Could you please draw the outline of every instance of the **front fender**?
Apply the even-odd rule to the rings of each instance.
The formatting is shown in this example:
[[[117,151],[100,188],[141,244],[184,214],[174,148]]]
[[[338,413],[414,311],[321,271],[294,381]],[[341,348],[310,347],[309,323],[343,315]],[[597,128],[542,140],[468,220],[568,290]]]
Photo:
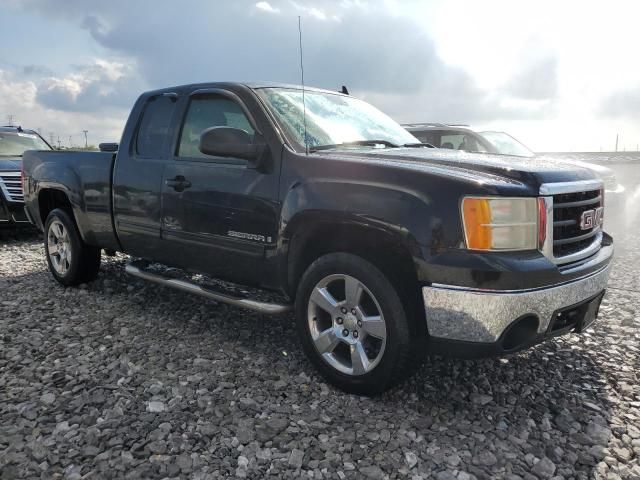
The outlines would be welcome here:
[[[438,250],[459,241],[459,236],[451,229],[446,228],[451,219],[441,204],[436,212],[434,199],[422,193],[369,182],[350,182],[331,180],[315,180],[295,185],[288,193],[283,200],[280,230],[281,238],[290,239],[293,232],[298,231],[302,223],[325,222],[350,223],[373,228],[395,237],[413,251],[418,244]],[[457,222],[457,205],[453,205]],[[447,229],[451,231],[447,239]]]

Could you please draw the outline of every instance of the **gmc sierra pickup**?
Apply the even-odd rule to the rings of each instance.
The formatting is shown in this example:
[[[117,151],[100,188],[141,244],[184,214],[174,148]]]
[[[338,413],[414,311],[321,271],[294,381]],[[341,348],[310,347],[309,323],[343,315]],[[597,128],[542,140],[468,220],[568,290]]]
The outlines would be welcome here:
[[[265,313],[283,313],[293,308],[300,341],[311,362],[330,382],[351,393],[372,394],[387,389],[410,374],[427,352],[476,357],[511,353],[557,335],[582,331],[595,320],[608,278],[613,251],[612,238],[602,230],[603,186],[590,170],[549,160],[527,159],[430,148],[371,105],[347,95],[323,90],[271,84],[212,83],[174,87],[145,93],[136,101],[119,144],[105,144],[102,152],[27,152],[24,157],[24,189],[27,215],[44,233],[44,246],[51,274],[66,287],[95,279],[103,250],[125,252],[137,259],[125,267],[129,273],[163,285]],[[158,263],[236,283],[279,292],[287,300],[275,304],[231,295],[193,281],[169,278],[151,264]]]

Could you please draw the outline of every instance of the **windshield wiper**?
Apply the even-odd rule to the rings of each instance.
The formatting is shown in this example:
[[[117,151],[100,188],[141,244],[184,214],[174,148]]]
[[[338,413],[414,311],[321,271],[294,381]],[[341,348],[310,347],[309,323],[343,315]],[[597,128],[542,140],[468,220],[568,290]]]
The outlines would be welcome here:
[[[402,145],[403,147],[414,148],[418,148],[422,147],[429,148],[437,148],[433,145],[428,143],[421,142],[417,142],[419,143],[407,143]]]
[[[368,146],[383,145],[388,148],[397,148],[400,146],[386,140],[359,140],[355,141],[341,143],[337,144],[331,144],[314,146],[309,148],[309,152],[314,152],[320,150],[324,150],[338,148],[342,147],[357,146]]]

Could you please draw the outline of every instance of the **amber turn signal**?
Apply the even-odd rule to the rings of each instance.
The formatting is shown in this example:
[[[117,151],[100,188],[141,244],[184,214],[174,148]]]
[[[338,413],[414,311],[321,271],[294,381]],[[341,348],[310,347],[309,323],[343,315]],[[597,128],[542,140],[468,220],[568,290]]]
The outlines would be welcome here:
[[[461,209],[466,245],[470,250],[493,251],[508,251],[537,249],[540,240],[539,235],[539,206],[536,198],[526,197],[507,198],[497,197],[465,197],[462,202]]]
[[[492,231],[489,225],[491,224],[491,212],[488,199],[468,197],[463,200],[462,206],[467,248],[475,250],[490,250],[492,245]]]

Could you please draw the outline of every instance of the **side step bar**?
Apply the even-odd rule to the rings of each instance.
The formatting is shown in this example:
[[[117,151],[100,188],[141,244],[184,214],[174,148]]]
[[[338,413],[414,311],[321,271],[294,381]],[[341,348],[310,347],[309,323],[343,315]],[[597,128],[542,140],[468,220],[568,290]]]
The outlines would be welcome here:
[[[240,298],[212,290],[193,283],[178,279],[168,278],[158,274],[149,272],[130,263],[125,266],[125,271],[132,275],[158,284],[201,296],[208,299],[244,308],[266,314],[272,315],[285,313],[291,311],[292,306],[285,304],[267,303],[244,298]]]

